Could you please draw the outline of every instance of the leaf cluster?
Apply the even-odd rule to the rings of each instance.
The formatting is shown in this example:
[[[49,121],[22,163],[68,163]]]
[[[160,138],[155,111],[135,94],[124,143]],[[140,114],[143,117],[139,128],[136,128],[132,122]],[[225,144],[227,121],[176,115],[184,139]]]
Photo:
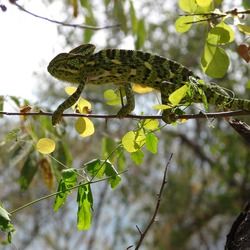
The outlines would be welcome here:
[[[194,1],[196,0],[188,1],[180,0],[179,3],[180,8],[187,13],[178,18],[175,23],[176,30],[181,33],[187,32],[194,24],[198,24],[207,25],[207,30],[204,49],[201,59],[202,70],[209,76],[213,78],[222,78],[228,71],[230,60],[228,53],[222,47],[234,41],[235,39],[235,35],[233,29],[229,25],[236,27],[238,30],[246,35],[250,34],[250,27],[244,23],[243,14],[249,14],[248,11],[239,11],[235,9],[231,11],[222,11],[216,8],[216,4],[220,4],[224,1],[214,1],[210,0],[202,1]],[[237,48],[240,54],[247,62],[249,61],[244,43]]]

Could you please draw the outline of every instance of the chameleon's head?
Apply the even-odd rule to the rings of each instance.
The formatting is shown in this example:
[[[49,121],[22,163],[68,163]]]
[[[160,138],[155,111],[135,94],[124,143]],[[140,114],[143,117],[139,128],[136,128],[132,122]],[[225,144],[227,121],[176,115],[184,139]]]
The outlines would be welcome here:
[[[84,65],[88,60],[93,53],[94,53],[95,47],[94,45],[90,44],[83,44],[70,51],[68,52],[70,53],[62,53],[58,55],[49,63],[48,68],[47,68],[49,73],[53,76],[58,79],[66,82],[79,84],[81,80],[81,69],[83,69]]]
[[[86,61],[81,55],[77,54],[62,53],[58,55],[49,63],[49,64],[47,68],[48,72],[54,77],[60,80],[65,81],[71,83],[79,84],[80,82],[80,70],[83,66]]]

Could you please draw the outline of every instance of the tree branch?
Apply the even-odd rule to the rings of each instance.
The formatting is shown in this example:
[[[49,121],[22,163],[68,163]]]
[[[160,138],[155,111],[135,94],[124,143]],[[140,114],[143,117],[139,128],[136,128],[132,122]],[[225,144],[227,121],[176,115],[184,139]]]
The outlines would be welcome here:
[[[220,118],[230,117],[237,116],[243,116],[250,115],[250,111],[237,110],[237,111],[218,112],[210,113],[205,113],[201,112],[198,114],[194,114],[176,115],[175,114],[174,119],[185,119],[189,120],[189,119]],[[17,116],[52,116],[52,112],[45,112],[41,110],[37,112],[14,112],[0,111],[0,115]],[[61,116],[66,117],[82,117],[93,118],[108,119],[112,119],[116,118],[118,119],[117,115],[113,115],[93,114],[86,114],[74,113],[70,113],[68,114],[66,113]],[[128,115],[123,118],[144,119],[162,119],[162,116],[158,115]]]
[[[162,182],[160,190],[158,194],[157,193],[158,198],[157,199],[157,203],[152,217],[144,232],[141,231],[137,225],[136,226],[137,230],[139,231],[140,237],[139,241],[135,249],[136,250],[138,250],[146,235],[153,224],[154,224],[156,216],[158,212],[160,205],[164,187],[167,182],[166,178],[168,167],[172,158],[173,154],[172,153],[165,168]]]
[[[38,15],[31,12],[27,10],[23,7],[15,2],[17,1],[15,0],[9,0],[11,4],[15,5],[16,6],[22,11],[26,12],[26,13],[38,18],[42,19],[46,21],[54,23],[68,27],[79,28],[84,29],[99,30],[103,29],[116,28],[121,26],[121,24],[110,25],[101,27],[88,25],[72,24],[70,24],[54,20]]]

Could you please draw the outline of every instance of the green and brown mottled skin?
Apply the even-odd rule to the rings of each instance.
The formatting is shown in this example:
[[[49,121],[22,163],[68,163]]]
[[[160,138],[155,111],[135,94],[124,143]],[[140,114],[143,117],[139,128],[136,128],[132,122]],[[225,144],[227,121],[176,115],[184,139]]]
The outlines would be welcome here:
[[[94,54],[95,46],[91,44],[84,44],[72,50],[68,53],[62,53],[56,56],[50,63],[48,67],[48,72],[57,79],[74,84],[79,84],[76,92],[60,105],[53,114],[52,119],[52,124],[55,125],[60,122],[61,116],[64,111],[75,103],[79,98],[86,84],[102,85],[108,83],[112,83],[117,85],[121,85],[125,88],[125,92],[127,100],[127,104],[121,108],[117,115],[120,118],[124,117],[134,109],[134,96],[131,87],[131,83],[135,83],[145,87],[149,87],[153,88],[161,93],[162,104],[169,104],[169,95],[182,86],[192,78],[195,80],[195,87],[193,88],[192,101],[189,97],[182,98],[182,103],[202,103],[205,95],[208,104],[212,104],[230,109],[237,110],[237,109],[250,111],[250,100],[231,98],[222,88],[215,84],[202,84],[197,81],[201,79],[189,69],[174,61],[152,54],[139,51],[128,50],[110,49],[102,50]],[[163,110],[163,120],[167,123],[171,123],[170,115],[172,111]]]

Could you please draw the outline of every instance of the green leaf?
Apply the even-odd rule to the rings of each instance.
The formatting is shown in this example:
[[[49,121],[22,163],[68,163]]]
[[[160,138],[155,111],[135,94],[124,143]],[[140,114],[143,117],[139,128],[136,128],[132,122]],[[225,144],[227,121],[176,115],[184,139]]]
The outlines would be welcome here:
[[[124,1],[114,1],[114,6],[113,11],[115,19],[121,24],[122,30],[123,30],[126,35],[128,31],[127,22],[127,15],[125,14],[123,5]]]
[[[71,191],[70,189],[77,185],[77,174],[75,170],[73,169],[67,169],[62,171],[62,177],[59,184],[57,192],[61,192],[60,193],[56,195],[56,197],[54,207],[54,211],[56,211],[65,203],[67,195],[71,193]]]
[[[221,48],[217,46],[209,45],[211,44],[206,43],[204,51],[201,59],[201,63],[203,71],[209,76],[215,78],[219,78],[223,77],[226,73],[228,69],[230,61],[228,56],[225,51]]]
[[[105,7],[108,7],[109,3],[110,5],[111,0],[105,0],[104,3],[105,3]]]
[[[131,131],[124,135],[124,136],[122,139],[122,143],[125,149],[129,152],[134,152],[142,148],[142,147],[145,143],[146,139],[144,132],[141,128],[140,130],[135,131]]]
[[[250,1],[248,0],[242,0],[242,4],[245,10],[246,8],[246,10],[249,9],[250,9]]]
[[[89,184],[85,185],[83,185],[78,188],[77,203],[78,203],[77,222],[77,226],[79,230],[88,230],[91,226],[92,217],[91,210],[93,210],[93,198],[91,188]]]
[[[92,160],[85,164],[85,165],[87,169],[87,170],[92,177],[101,178],[103,177],[105,170],[105,165],[102,165],[102,163],[100,159],[94,159]]]
[[[0,110],[3,111],[4,101],[4,96],[2,95],[0,95]],[[4,116],[1,114],[0,117],[1,118]]]
[[[4,228],[5,229],[7,228],[8,224],[10,221],[10,216],[9,218],[10,214],[1,206],[0,207],[0,226]]]
[[[111,177],[108,180],[112,189],[116,188],[120,182],[121,181],[121,177],[119,176],[117,171],[113,165],[108,161],[106,161],[105,166],[105,174],[107,177]]]
[[[10,222],[10,213],[7,212],[2,205],[1,201],[0,203],[0,227],[1,231],[5,233],[7,235],[6,239],[8,239],[3,241],[0,243],[2,245],[6,242],[8,242],[10,244],[12,241],[12,233],[16,231],[12,224]]]
[[[144,155],[143,151],[139,150],[135,151],[137,152],[132,152],[131,154],[131,158],[134,163],[138,166],[139,166],[141,165],[143,161]]]
[[[155,135],[156,134],[151,133],[147,133],[146,136],[146,149],[152,153],[155,154],[157,153],[158,139]]]
[[[82,7],[86,9],[88,13],[85,16],[85,24],[88,25],[93,25],[93,26],[97,25],[97,21],[96,21],[94,13],[93,14],[93,9],[90,3],[92,2],[88,0],[81,0],[80,2]],[[90,29],[84,29],[84,36],[83,34],[84,39],[84,43],[89,43],[94,33],[94,31]]]
[[[175,27],[177,31],[177,32],[182,33],[186,32],[187,31],[191,28],[192,24],[192,23],[194,20],[194,16],[182,16],[178,18],[175,22]]]
[[[146,37],[146,30],[145,26],[144,19],[140,19],[142,20],[139,20],[138,25],[137,38],[135,43],[135,47],[137,50],[142,48],[144,44]]]
[[[95,32],[91,29],[84,29],[83,39],[84,43],[85,44],[86,44],[90,42],[92,37],[94,33]],[[85,16],[85,24],[88,25],[96,25],[96,22],[92,22],[92,18],[88,16]]]
[[[237,26],[240,31],[248,35],[250,35],[250,27],[246,25],[240,24],[237,25]]]
[[[124,152],[124,150],[118,150],[119,152],[117,158],[117,166],[119,171],[125,170],[124,169],[126,166],[126,158]]]
[[[34,158],[33,160],[32,154],[31,156],[30,154],[24,163],[24,164],[20,173],[19,182],[20,186],[22,190],[26,190],[30,184],[33,179],[33,178],[37,171],[38,170],[37,166],[37,162]]]
[[[212,2],[212,0],[196,0],[197,5],[201,6],[202,7],[208,7]]]
[[[197,7],[196,0],[178,0],[179,7],[184,11],[187,12],[194,13]]]
[[[217,4],[221,4],[224,0],[215,0],[216,5]],[[247,1],[249,0],[245,0]]]
[[[234,39],[234,33],[232,29],[226,24],[223,21],[221,22],[209,31],[206,39],[207,43],[214,45],[223,45],[232,42]]]
[[[183,85],[183,86],[176,90],[169,96],[169,100],[171,103],[172,104],[175,106],[179,104],[182,99],[186,96],[188,87],[186,86],[188,85]]]
[[[87,170],[92,177],[101,178],[105,175],[104,174],[108,177],[110,177],[108,180],[111,186],[111,188],[115,188],[119,183],[121,180],[121,179],[113,165],[108,161],[102,161],[99,159],[95,159],[85,164],[87,168]]]
[[[143,123],[143,128],[149,130],[154,131],[152,130],[157,130],[159,127],[159,121],[154,119],[146,119]]]
[[[9,245],[12,241],[12,234],[15,230],[13,226],[10,222],[10,213],[9,213],[5,210],[0,201],[0,227],[1,231],[5,233],[7,236],[6,238]],[[1,245],[3,245],[3,244],[6,240],[2,241],[3,239],[3,237],[1,237]]]
[[[138,19],[137,19],[135,10],[133,4],[134,3],[130,0],[130,12],[129,10],[130,16],[132,27],[132,34],[135,35],[137,33],[138,29]]]
[[[115,155],[116,154],[111,155],[112,152],[115,147],[115,143],[113,139],[110,137],[103,137],[102,140],[102,158],[106,159],[107,157],[111,162],[114,159]],[[108,158],[109,157],[111,158]]]
[[[250,81],[249,79],[246,85],[246,88],[249,89],[250,89]]]
[[[111,89],[109,89],[105,91],[103,95],[107,102],[107,104],[113,106],[113,105],[117,105],[121,104],[121,98],[119,94],[117,94],[117,92]]]

